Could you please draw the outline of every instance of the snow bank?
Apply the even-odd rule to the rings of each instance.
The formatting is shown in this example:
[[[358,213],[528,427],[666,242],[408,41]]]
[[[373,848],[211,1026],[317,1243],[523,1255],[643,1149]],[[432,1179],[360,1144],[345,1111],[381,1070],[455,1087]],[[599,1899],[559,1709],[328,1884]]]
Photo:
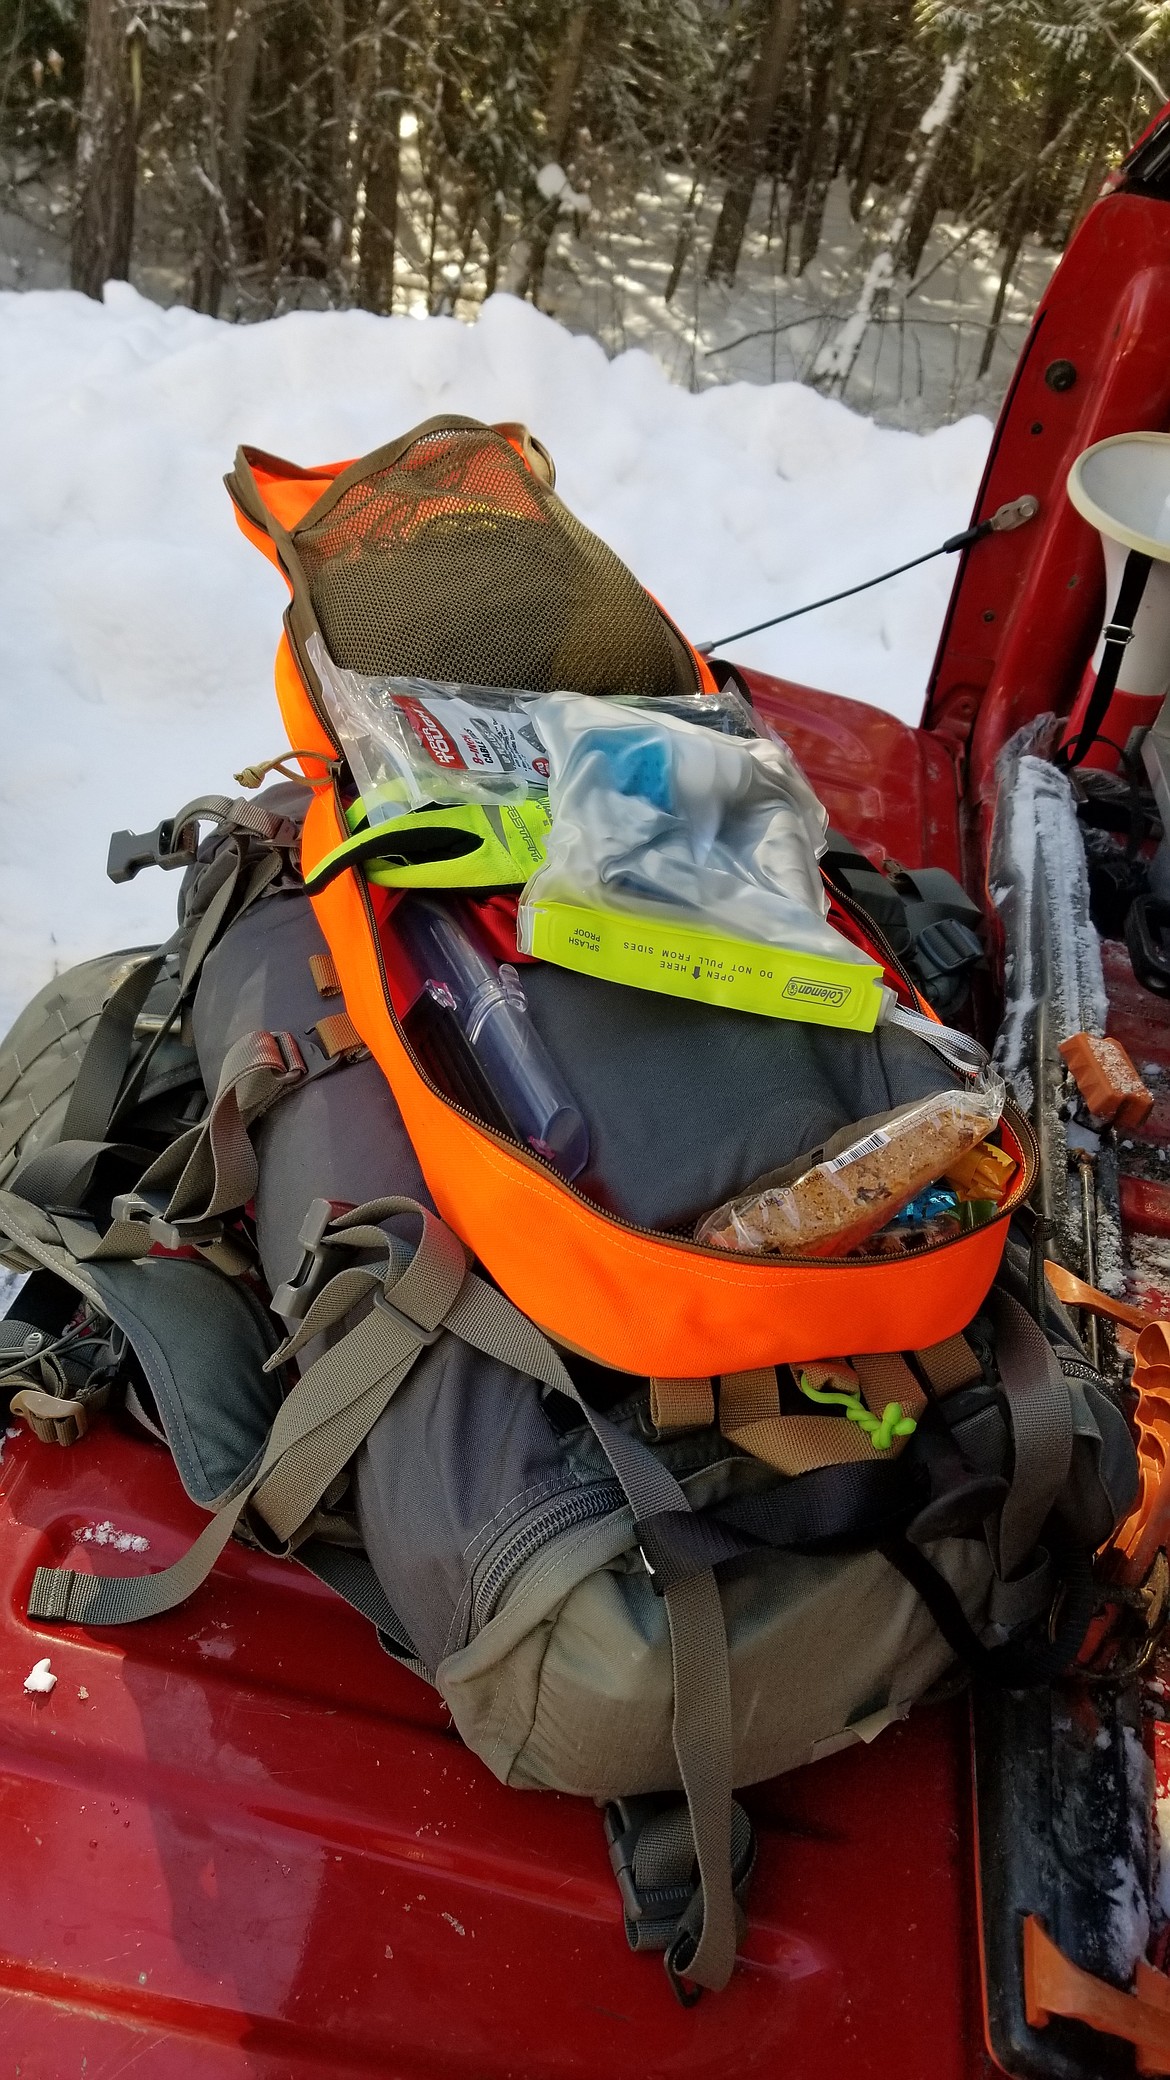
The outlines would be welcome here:
[[[221,478],[241,440],[308,462],[360,454],[439,410],[527,421],[554,453],[566,502],[617,549],[697,641],[857,581],[930,547],[966,522],[989,441],[988,423],[974,418],[923,436],[882,429],[796,384],[730,386],[689,395],[641,351],[608,362],[601,348],[509,297],[492,298],[476,324],[312,312],[242,328],[146,301],[125,285],[111,285],[104,306],[70,293],[0,294],[0,481],[4,550],[0,563],[0,656],[5,714],[0,784],[0,1030],[53,970],[110,946],[146,943],[169,928],[176,883],[154,871],[117,890],[103,876],[107,834],[116,827],[149,828],[193,794],[232,788],[231,772],[284,747],[270,677],[285,588],[237,531]],[[955,567],[943,559],[872,593],[735,647],[739,659],[916,717]]]

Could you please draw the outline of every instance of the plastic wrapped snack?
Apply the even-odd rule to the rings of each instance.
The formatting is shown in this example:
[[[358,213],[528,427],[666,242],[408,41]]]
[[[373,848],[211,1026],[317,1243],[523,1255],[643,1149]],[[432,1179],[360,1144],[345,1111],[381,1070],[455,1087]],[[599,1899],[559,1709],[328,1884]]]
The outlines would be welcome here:
[[[377,823],[429,805],[456,806],[469,802],[520,803],[547,790],[548,758],[531,720],[537,694],[403,678],[368,676],[337,667],[317,636],[309,638],[309,656],[321,684],[324,698],[371,823]]]
[[[936,1093],[901,1108],[849,1140],[850,1129],[836,1139],[844,1144],[790,1180],[757,1186],[705,1217],[696,1230],[697,1240],[734,1251],[819,1257],[845,1255],[880,1229],[962,1155],[985,1139],[998,1123],[1005,1099],[1005,1085],[994,1071],[987,1071],[973,1086]]]

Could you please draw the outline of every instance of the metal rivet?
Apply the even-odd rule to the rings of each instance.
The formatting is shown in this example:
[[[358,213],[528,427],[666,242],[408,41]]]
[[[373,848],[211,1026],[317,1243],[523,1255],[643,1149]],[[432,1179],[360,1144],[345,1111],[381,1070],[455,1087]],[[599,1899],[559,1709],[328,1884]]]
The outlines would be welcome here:
[[[1070,360],[1061,358],[1053,361],[1045,370],[1044,379],[1047,386],[1055,392],[1062,393],[1071,389],[1077,381],[1077,369]]]

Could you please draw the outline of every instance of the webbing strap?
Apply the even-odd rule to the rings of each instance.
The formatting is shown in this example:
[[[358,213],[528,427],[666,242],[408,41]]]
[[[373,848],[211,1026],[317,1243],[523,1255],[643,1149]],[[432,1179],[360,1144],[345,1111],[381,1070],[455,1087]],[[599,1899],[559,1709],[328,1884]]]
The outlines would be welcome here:
[[[696,1983],[714,1988],[725,1985],[733,1967],[738,1935],[736,1906],[731,1880],[732,1755],[728,1648],[721,1601],[709,1567],[699,1573],[668,1583],[664,1590],[675,1683],[673,1735],[676,1758],[692,1817],[700,1875],[698,1906],[701,1922],[694,1950],[683,1969]],[[447,1318],[447,1326],[474,1347],[559,1390],[581,1407],[630,1503],[637,1527],[658,1515],[692,1514],[681,1487],[650,1450],[585,1403],[549,1341],[500,1294],[471,1273]]]
[[[258,1163],[247,1129],[289,1090],[306,1078],[306,1065],[291,1035],[257,1031],[240,1036],[225,1054],[215,1099],[206,1120],[175,1140],[142,1175],[135,1194],[149,1208],[158,1206],[167,1225],[176,1229],[182,1239],[200,1240],[195,1231],[207,1222],[247,1204],[254,1197],[259,1181]]]
[[[10,1181],[11,1189],[43,1208],[54,1206],[80,1207],[92,1182],[97,1165],[103,1155],[114,1153],[142,1164],[149,1160],[149,1151],[134,1150],[130,1145],[103,1140],[58,1140],[40,1149],[18,1166]]]
[[[185,953],[180,979],[180,992],[185,998],[197,979],[203,963],[216,941],[231,911],[246,857],[241,847],[231,870],[213,896],[197,926]],[[284,857],[277,848],[262,856],[253,869],[233,914],[240,917],[284,869]],[[242,812],[234,821],[238,827],[243,825],[245,816]],[[254,834],[270,838],[274,833],[269,829]],[[242,810],[254,811],[257,805],[241,805]],[[270,827],[273,819],[265,817]]]
[[[719,1400],[719,1424],[727,1440],[790,1478],[828,1467],[888,1459],[904,1448],[905,1438],[893,1438],[890,1449],[879,1454],[861,1426],[842,1417],[818,1413],[782,1414],[776,1368],[770,1367],[721,1377]],[[808,1369],[830,1380],[849,1367],[827,1361],[824,1366]]]
[[[1073,1439],[1070,1395],[1054,1351],[1033,1317],[1002,1288],[995,1288],[988,1303],[996,1331],[997,1362],[1012,1429],[1014,1468],[1009,1492],[1004,1501],[997,1526],[989,1526],[989,1543],[997,1574],[1010,1578],[1031,1555],[1070,1470]]]
[[[82,1220],[59,1214],[51,1217],[53,1226],[66,1250],[79,1262],[119,1259],[138,1259],[150,1254],[152,1243],[148,1225],[141,1220],[116,1219],[104,1233]]]
[[[295,1560],[375,1626],[384,1644],[400,1662],[433,1686],[433,1680],[421,1661],[405,1628],[390,1602],[375,1571],[364,1553],[349,1547],[331,1544],[320,1538],[311,1537],[298,1546]]]
[[[611,1803],[606,1809],[605,1826],[611,1861],[622,1899],[626,1939],[634,1951],[653,1950],[669,1953],[665,1961],[675,1991],[687,2006],[697,1996],[686,1994],[679,1980],[693,1951],[700,1897],[695,1882],[696,1849],[689,1811],[684,1801],[641,1795]],[[737,1903],[744,1899],[755,1862],[755,1836],[743,1806],[733,1800],[731,1832],[732,1882]]]
[[[169,943],[134,967],[106,1002],[81,1061],[58,1139],[63,1142],[78,1141],[99,1143],[105,1140],[133,1048],[137,1020],[159,976],[174,942]]]
[[[917,1420],[927,1407],[927,1398],[901,1352],[856,1355],[852,1361],[860,1382],[862,1398],[871,1413],[880,1417],[891,1402],[897,1401],[905,1414]]]
[[[720,1989],[731,1976],[741,1931],[741,1917],[732,1886],[732,1726],[729,1661],[722,1604],[713,1573],[709,1570],[667,1586],[664,1596],[668,1616],[674,1691],[672,1738],[693,1832],[700,1887],[696,1904],[701,1915],[697,1936],[673,1959],[675,1971],[703,1985]]]
[[[105,1312],[102,1296],[96,1284],[90,1279],[67,1246],[63,1245],[56,1222],[41,1210],[7,1189],[0,1189],[0,1232],[4,1245],[1,1254],[5,1263],[20,1269],[40,1268],[54,1272],[81,1294],[100,1312]]]
[[[982,1366],[966,1337],[960,1333],[931,1346],[921,1348],[915,1354],[936,1396],[945,1396],[982,1378]]]
[[[723,1499],[714,1512],[719,1525],[760,1545],[783,1551],[798,1548],[834,1550],[871,1542],[904,1525],[926,1501],[929,1490],[927,1473],[918,1461],[889,1454],[869,1462],[817,1469],[767,1489],[747,1489]]]
[[[349,1335],[308,1368],[280,1408],[257,1472],[243,1489],[223,1505],[185,1555],[159,1573],[124,1578],[84,1575],[70,1568],[37,1569],[28,1605],[30,1617],[97,1625],[118,1625],[161,1614],[184,1601],[205,1579],[250,1505],[265,1521],[278,1541],[288,1549],[330,1484],[350,1459],[415,1361],[433,1325],[412,1320],[405,1310],[413,1293],[423,1298],[429,1313],[451,1293],[453,1236],[425,1214],[423,1236],[408,1268],[399,1275],[401,1255],[390,1251],[386,1282],[394,1304],[371,1310]],[[405,1294],[402,1290],[410,1272],[415,1274]]]
[[[710,1378],[650,1378],[650,1405],[651,1421],[659,1432],[711,1426],[715,1421],[714,1395]]]

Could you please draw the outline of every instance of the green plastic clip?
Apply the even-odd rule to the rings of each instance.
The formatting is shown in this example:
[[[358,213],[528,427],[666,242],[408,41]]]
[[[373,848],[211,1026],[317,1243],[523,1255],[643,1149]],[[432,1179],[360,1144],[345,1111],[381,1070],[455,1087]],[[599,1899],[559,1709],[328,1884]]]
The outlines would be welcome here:
[[[888,1403],[879,1419],[863,1405],[858,1393],[818,1389],[810,1383],[807,1374],[802,1373],[799,1380],[800,1390],[808,1399],[822,1406],[843,1407],[847,1420],[855,1422],[869,1438],[875,1451],[884,1452],[891,1448],[894,1438],[911,1436],[917,1428],[916,1420],[904,1414],[901,1404],[896,1401]]]

